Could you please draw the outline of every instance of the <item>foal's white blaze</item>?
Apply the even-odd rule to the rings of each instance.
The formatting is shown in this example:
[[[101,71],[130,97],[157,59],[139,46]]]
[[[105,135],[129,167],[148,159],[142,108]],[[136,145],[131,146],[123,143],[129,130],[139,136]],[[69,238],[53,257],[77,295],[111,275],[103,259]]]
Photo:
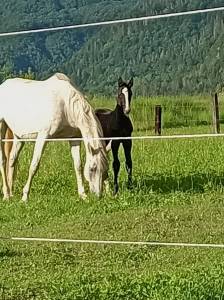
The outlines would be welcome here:
[[[125,98],[125,108],[124,113],[128,114],[130,111],[130,107],[128,97],[128,91],[127,87],[126,87],[122,89],[122,93],[124,94]]]

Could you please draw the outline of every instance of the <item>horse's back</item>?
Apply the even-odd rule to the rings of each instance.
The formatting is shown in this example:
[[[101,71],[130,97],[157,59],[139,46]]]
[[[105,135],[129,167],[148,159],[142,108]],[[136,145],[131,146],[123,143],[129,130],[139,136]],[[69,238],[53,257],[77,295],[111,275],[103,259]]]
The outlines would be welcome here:
[[[99,108],[101,109],[96,109],[95,111],[96,115],[100,115],[98,116],[103,115],[110,115],[112,112],[112,110],[108,109],[103,109]]]
[[[39,107],[45,110],[48,104],[54,102],[53,104],[55,107],[61,102],[65,102],[76,91],[71,84],[69,78],[65,75],[61,73],[57,73],[45,80],[33,80],[29,79],[17,78],[8,79],[0,85],[0,96],[1,106],[6,108],[13,107],[13,103],[19,107],[26,106],[28,110],[31,105],[33,111],[38,110]]]
[[[12,92],[12,90],[8,88],[13,88],[13,93],[17,92],[18,93],[20,89],[22,89],[24,94],[29,93],[30,90],[34,91],[38,93],[42,91],[43,93],[47,93],[48,90],[51,93],[56,91],[60,89],[64,86],[64,88],[72,87],[70,80],[67,76],[61,73],[55,73],[54,75],[44,80],[38,80],[19,78],[18,77],[14,78],[10,78],[4,81],[0,86],[0,91],[4,91],[7,93]]]
[[[48,79],[42,81],[17,78],[6,80],[0,87],[0,98],[1,116],[18,136],[23,136],[30,133],[35,133],[50,127],[57,123],[59,124],[63,118],[65,98],[68,98],[71,93],[68,80],[57,78],[57,76],[53,76]]]

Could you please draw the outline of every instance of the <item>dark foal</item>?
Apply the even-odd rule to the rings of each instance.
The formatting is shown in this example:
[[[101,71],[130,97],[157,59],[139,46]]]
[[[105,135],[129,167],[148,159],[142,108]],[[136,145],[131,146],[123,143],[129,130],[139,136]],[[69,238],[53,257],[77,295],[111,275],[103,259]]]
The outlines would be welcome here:
[[[115,110],[105,109],[98,109],[95,111],[103,129],[104,137],[130,137],[133,131],[133,127],[130,119],[128,115],[130,111],[130,108],[132,93],[131,89],[133,85],[133,78],[127,83],[120,78],[119,77],[118,84],[118,91],[117,104]],[[113,156],[114,185],[114,194],[118,193],[118,175],[120,167],[120,163],[118,155],[119,147],[122,143],[124,150],[126,162],[126,168],[128,175],[128,187],[130,187],[132,183],[132,160],[131,156],[132,140],[114,140],[110,141],[111,140],[106,140],[107,147],[110,142]]]

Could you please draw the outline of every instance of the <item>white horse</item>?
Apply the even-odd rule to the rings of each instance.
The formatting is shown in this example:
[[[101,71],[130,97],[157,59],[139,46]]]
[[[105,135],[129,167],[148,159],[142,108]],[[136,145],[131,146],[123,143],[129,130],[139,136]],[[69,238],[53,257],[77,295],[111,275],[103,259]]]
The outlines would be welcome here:
[[[90,138],[99,138],[103,137],[102,128],[95,114],[93,109],[83,96],[71,83],[68,77],[61,73],[57,73],[45,81],[30,80],[17,78],[6,80],[0,87],[0,169],[3,180],[3,195],[5,200],[12,195],[13,176],[15,164],[18,158],[19,153],[24,143],[19,139],[36,138],[33,156],[29,171],[29,176],[23,191],[22,201],[27,201],[33,177],[36,173],[45,144],[45,139],[52,138],[60,138],[64,137],[71,138],[75,137],[79,138],[82,137],[89,138],[84,141],[86,152],[86,161],[84,169],[84,175],[89,183],[90,191],[100,196],[103,188],[103,181],[107,178],[108,164],[104,141]],[[86,197],[84,188],[80,155],[80,141],[71,141],[70,146],[77,178],[78,192],[82,198]],[[6,176],[6,170],[4,149],[2,140],[4,137],[8,125],[14,134],[14,139],[12,148],[9,159],[8,173]]]

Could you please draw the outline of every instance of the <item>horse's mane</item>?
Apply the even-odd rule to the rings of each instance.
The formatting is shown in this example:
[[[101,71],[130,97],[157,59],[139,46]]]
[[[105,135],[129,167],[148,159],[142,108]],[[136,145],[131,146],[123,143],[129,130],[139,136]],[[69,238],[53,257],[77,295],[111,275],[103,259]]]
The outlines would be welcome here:
[[[70,78],[64,74],[62,73],[56,73],[51,77],[49,78],[53,78],[56,77],[57,79],[66,81],[71,82]]]
[[[48,79],[54,79],[55,77],[60,80],[66,81],[70,83],[71,91],[71,93],[69,101],[69,107],[70,111],[76,118],[80,124],[80,126],[85,127],[85,130],[88,137],[103,137],[103,131],[100,123],[93,109],[89,103],[84,95],[76,88],[74,84],[70,79],[69,77],[62,73],[56,73],[51,77]],[[90,144],[94,149],[105,148],[105,142],[102,140],[90,140],[89,142]],[[87,128],[86,124],[90,124]]]
[[[90,137],[99,138],[97,137],[103,138],[103,131],[100,123],[92,107],[88,102],[83,94],[77,89],[72,85],[72,94],[69,100],[69,108],[70,114],[72,114],[81,128],[85,131],[85,137]],[[102,162],[104,166],[108,163],[107,160],[106,145],[104,140],[90,139],[88,142],[91,147],[95,150],[100,150]],[[70,80],[69,81],[71,84]]]

